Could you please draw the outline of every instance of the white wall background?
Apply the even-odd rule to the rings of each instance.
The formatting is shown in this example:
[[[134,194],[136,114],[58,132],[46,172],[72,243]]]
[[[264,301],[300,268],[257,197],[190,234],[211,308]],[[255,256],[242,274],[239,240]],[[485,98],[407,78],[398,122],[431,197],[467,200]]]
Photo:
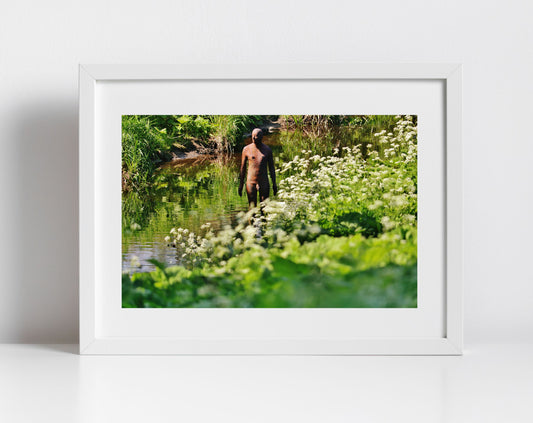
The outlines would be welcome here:
[[[0,28],[0,342],[77,342],[78,332],[77,193],[77,63],[249,63],[381,61],[390,62],[460,62],[464,64],[465,321],[465,345],[478,340],[520,340],[533,337],[533,167],[531,163],[533,154],[533,3],[529,0],[464,0],[298,1],[243,1],[49,0],[2,1]]]

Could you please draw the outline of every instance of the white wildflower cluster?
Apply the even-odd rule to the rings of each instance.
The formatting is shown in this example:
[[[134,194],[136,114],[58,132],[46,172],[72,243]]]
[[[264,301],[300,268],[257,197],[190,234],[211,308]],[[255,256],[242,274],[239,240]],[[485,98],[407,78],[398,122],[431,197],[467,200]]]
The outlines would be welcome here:
[[[169,246],[175,247],[178,252],[178,258],[182,264],[195,266],[204,263],[211,263],[215,261],[223,265],[231,257],[238,255],[246,250],[255,249],[262,249],[265,241],[266,219],[262,217],[259,208],[255,208],[246,213],[238,213],[237,218],[238,224],[234,227],[227,225],[214,234],[209,223],[202,225],[201,230],[206,232],[202,237],[182,228],[173,228],[165,239]],[[268,235],[272,235],[269,231]]]
[[[291,161],[285,164],[279,173],[289,175],[280,182],[278,197],[285,205],[288,216],[292,218],[307,218],[314,221],[319,218],[320,204],[324,198],[334,193],[341,197],[352,190],[352,184],[358,181],[363,173],[363,161],[359,145],[352,148],[346,146],[342,150],[342,158],[339,154],[339,149],[334,150],[335,155],[326,157],[317,155],[311,156],[308,152],[306,157],[297,156]]]
[[[385,159],[394,158],[400,159],[405,163],[416,161],[417,155],[417,128],[413,121],[413,117],[409,115],[404,116],[399,115],[396,116],[397,122],[393,132],[388,132],[384,130],[373,135],[377,138],[377,141]]]
[[[354,205],[360,205],[375,213],[385,231],[391,230],[402,224],[409,223],[402,217],[410,211],[416,211],[416,184],[413,180],[413,171],[416,178],[417,144],[417,129],[411,116],[397,116],[397,123],[392,132],[382,131],[374,135],[378,140],[377,146],[370,143],[365,145],[366,157],[362,154],[359,146],[349,148],[335,149],[333,156],[323,157],[316,155],[312,156],[305,150],[303,157],[297,156],[290,162],[284,164],[279,173],[289,175],[280,182],[279,197],[286,209],[286,215],[290,218],[304,218],[311,221],[317,221],[328,218],[332,211],[354,209]]]
[[[165,236],[165,241],[170,245],[178,250],[178,254],[182,262],[192,264],[197,264],[204,259],[205,255],[211,250],[211,244],[208,238],[212,235],[209,222],[201,227],[207,231],[205,237],[203,237],[183,228],[172,228],[170,231],[170,236]]]
[[[138,256],[133,255],[131,258],[130,262],[130,266],[133,268],[141,268],[142,266],[141,264]]]

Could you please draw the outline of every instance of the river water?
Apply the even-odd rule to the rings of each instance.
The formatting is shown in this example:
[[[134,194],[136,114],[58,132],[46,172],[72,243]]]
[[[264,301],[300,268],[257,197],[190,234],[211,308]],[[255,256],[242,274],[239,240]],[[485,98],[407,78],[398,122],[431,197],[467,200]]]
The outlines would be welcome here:
[[[122,233],[122,271],[131,273],[153,271],[156,267],[148,260],[155,259],[168,265],[180,264],[175,248],[169,246],[165,239],[172,228],[185,228],[198,234],[202,225],[209,222],[215,230],[234,222],[237,214],[248,209],[246,195],[238,197],[238,175],[241,156],[240,152],[224,158],[201,156],[195,158],[176,160],[163,164],[157,172],[156,181],[148,194],[124,193],[122,198],[123,204]],[[277,149],[277,134],[265,135],[263,141],[272,147],[275,153]],[[246,144],[252,141],[247,139]]]

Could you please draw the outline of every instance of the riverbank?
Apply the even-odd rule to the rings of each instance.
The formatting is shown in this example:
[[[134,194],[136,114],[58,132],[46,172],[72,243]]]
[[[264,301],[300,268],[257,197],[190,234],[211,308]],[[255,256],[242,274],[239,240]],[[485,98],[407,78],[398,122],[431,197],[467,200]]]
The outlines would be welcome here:
[[[168,155],[164,159],[160,167],[164,167],[169,162],[197,159],[212,159],[219,155],[226,155],[229,153],[218,151],[216,147],[208,148],[202,145],[192,143],[189,150],[185,150],[177,147],[172,148]],[[270,121],[256,127],[262,130],[265,135],[272,134],[281,131],[281,124],[277,121]],[[235,149],[236,150],[251,142],[252,131],[243,134],[242,142],[236,144]]]

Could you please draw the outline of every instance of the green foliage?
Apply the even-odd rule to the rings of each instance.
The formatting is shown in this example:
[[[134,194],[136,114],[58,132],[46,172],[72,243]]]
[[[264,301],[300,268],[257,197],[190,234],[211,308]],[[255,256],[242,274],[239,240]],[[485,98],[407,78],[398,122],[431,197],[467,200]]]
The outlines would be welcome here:
[[[152,127],[165,132],[171,141],[170,147],[175,147],[179,149],[186,150],[192,149],[199,145],[207,145],[211,142],[210,138],[214,129],[213,126],[208,118],[200,115],[155,115],[142,117],[148,119]]]
[[[214,140],[219,151],[229,152],[233,151],[234,147],[238,145],[241,145],[245,134],[249,133],[256,127],[261,125],[264,121],[264,117],[259,115],[213,115],[210,118],[214,128]]]
[[[280,140],[283,150],[283,160],[291,160],[295,155],[300,155],[302,151],[308,151],[313,154],[324,156],[332,155],[334,150],[361,145],[361,151],[366,157],[366,144],[374,145],[376,141],[374,135],[383,131],[390,134],[397,124],[395,116],[370,115],[362,116],[340,115],[291,115],[279,117],[283,128],[286,128]],[[413,122],[416,127],[416,116]]]
[[[324,132],[331,128],[342,124],[346,122],[349,116],[345,115],[282,115],[280,118],[280,122],[285,129],[298,130],[302,130],[315,135],[320,131]]]
[[[173,134],[177,137],[179,142],[186,146],[190,146],[193,141],[200,143],[208,143],[210,137],[213,130],[213,128],[209,120],[201,116],[194,116],[185,115],[181,116],[177,116]]]
[[[189,151],[196,149],[213,150],[220,152],[232,152],[234,147],[241,144],[245,135],[264,122],[265,116],[251,115],[213,115],[209,116],[195,115],[130,115],[122,117],[122,162],[123,190],[146,190],[152,182],[156,166],[161,160],[170,158],[164,155],[174,149]]]
[[[216,267],[210,266],[197,267],[189,270],[180,266],[166,267],[160,262],[156,271],[149,273],[123,274],[123,306],[128,307],[299,307],[416,307],[416,243],[405,243],[398,234],[389,234],[385,237],[366,239],[360,235],[338,238],[322,235],[314,241],[302,245],[293,237],[281,248],[252,248]]]
[[[142,119],[147,119],[152,127],[169,135],[173,145],[179,148],[187,150],[193,149],[199,146],[217,148],[218,150],[231,151],[233,147],[241,143],[245,134],[249,133],[256,127],[264,123],[265,116],[253,115],[210,115],[206,116],[200,115],[155,115],[153,116],[138,116]]]
[[[151,126],[149,119],[145,117],[124,115],[122,118],[122,170],[123,190],[140,189],[144,188],[152,181],[156,167],[156,163],[161,160],[161,153],[169,149],[171,141],[168,135],[164,129],[159,129]]]

